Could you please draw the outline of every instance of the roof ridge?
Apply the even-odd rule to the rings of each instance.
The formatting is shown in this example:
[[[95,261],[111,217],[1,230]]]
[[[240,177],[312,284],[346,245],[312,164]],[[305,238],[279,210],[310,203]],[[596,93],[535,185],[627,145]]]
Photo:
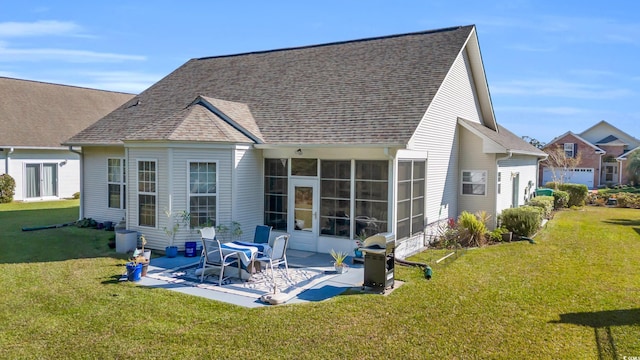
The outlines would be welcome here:
[[[193,60],[207,60],[252,55],[264,54],[296,50],[310,49],[315,48],[341,45],[353,43],[373,41],[409,36],[433,34],[443,32],[456,30],[468,27],[475,27],[474,23],[469,25],[463,25],[430,30],[379,36],[347,40],[316,44],[287,47],[275,49],[263,50],[232,54],[209,56],[190,59]]]

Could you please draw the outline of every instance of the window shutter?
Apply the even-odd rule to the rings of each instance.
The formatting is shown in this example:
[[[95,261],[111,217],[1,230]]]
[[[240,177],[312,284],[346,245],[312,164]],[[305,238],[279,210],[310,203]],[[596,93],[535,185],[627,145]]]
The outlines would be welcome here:
[[[577,156],[578,144],[576,143],[574,143],[574,147],[573,156],[575,158]]]

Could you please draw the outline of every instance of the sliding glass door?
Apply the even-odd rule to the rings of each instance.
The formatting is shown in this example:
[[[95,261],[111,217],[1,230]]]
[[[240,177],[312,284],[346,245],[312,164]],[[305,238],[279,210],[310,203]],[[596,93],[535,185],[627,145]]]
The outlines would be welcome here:
[[[25,171],[25,198],[54,197],[58,195],[58,175],[57,171],[58,165],[55,163],[43,163],[39,164],[26,164]]]

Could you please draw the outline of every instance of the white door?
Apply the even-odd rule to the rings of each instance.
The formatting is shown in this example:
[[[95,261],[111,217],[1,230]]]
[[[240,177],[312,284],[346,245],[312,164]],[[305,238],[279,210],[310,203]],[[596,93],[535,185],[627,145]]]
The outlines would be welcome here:
[[[317,180],[305,179],[291,179],[289,199],[289,203],[288,224],[290,234],[289,247],[293,249],[317,252],[318,227],[318,195],[318,184]]]

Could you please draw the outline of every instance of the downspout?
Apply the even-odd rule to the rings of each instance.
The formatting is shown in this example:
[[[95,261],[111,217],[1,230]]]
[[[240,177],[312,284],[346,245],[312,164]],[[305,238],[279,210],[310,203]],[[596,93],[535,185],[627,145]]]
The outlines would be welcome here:
[[[73,146],[69,146],[69,151],[78,155],[80,159],[80,169],[79,173],[80,183],[80,191],[79,214],[79,219],[83,219],[84,217],[84,208],[83,204],[84,198],[83,193],[84,195],[84,159],[83,152],[81,151],[75,150],[74,151]]]
[[[497,222],[498,214],[498,183],[496,180],[495,192],[496,196],[494,197],[495,201],[494,212],[494,228],[498,226]],[[502,161],[512,158],[513,154],[512,150],[507,149],[508,154],[506,156],[502,157],[496,159],[496,176],[498,175],[500,166],[499,167],[499,162]]]
[[[14,148],[12,146],[7,153],[5,157],[5,173],[8,174],[9,174],[9,163],[10,155],[14,152]]]
[[[545,184],[540,184],[539,181],[541,179],[540,172],[541,166],[541,162],[542,162],[548,159],[548,154],[543,157],[541,157],[537,160],[536,175],[536,181],[537,185],[536,186],[537,188]]]

